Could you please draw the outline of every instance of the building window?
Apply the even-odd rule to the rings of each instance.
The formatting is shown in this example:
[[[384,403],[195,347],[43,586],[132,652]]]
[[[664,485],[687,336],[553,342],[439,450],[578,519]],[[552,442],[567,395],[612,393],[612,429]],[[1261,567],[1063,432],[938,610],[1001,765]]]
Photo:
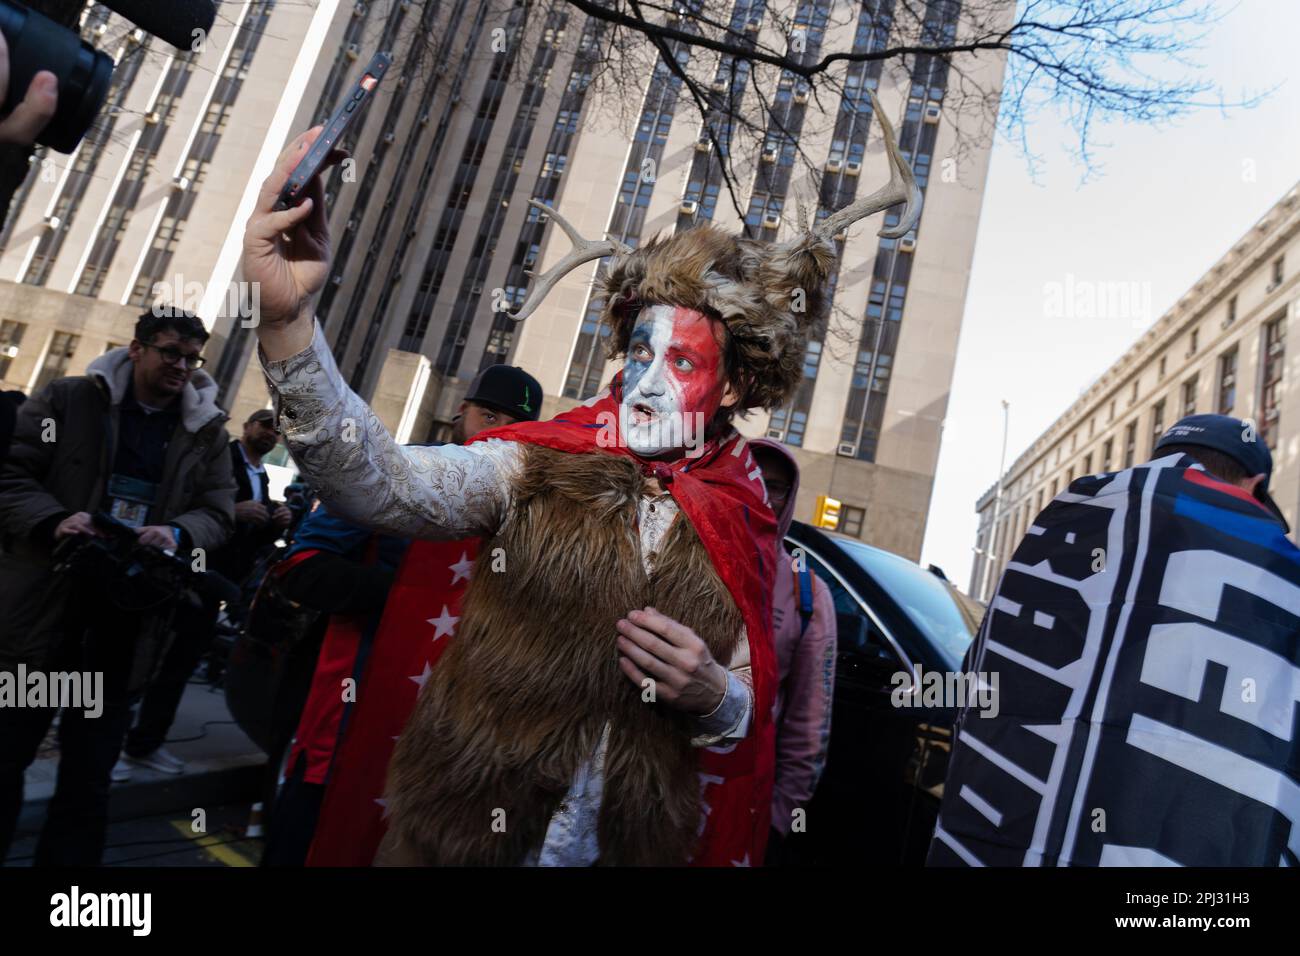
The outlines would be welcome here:
[[[18,355],[22,337],[28,325],[12,320],[5,320],[0,323],[0,380],[7,379],[12,360]]]
[[[1090,453],[1084,457],[1081,474],[1087,476],[1092,474],[1092,457]]]
[[[1198,383],[1198,375],[1193,375],[1190,379],[1185,382],[1182,387],[1182,400],[1181,404],[1180,417],[1184,417],[1195,414]]]
[[[33,391],[38,392],[50,382],[63,376],[79,342],[80,335],[63,332],[55,332],[48,352],[34,387]]]
[[[1193,356],[1198,351],[1198,329],[1193,329],[1190,333],[1187,357]]]
[[[1281,385],[1283,374],[1285,335],[1284,318],[1277,318],[1265,325],[1265,352],[1262,381],[1260,430],[1269,449],[1276,447],[1277,435],[1277,424],[1280,411]]]
[[[560,110],[557,115],[555,131],[559,133],[573,134],[577,132],[581,110]]]
[[[565,170],[567,162],[567,154],[546,153],[540,175],[544,177],[546,176],[557,177],[561,176]]]
[[[841,522],[839,530],[846,534],[854,537],[861,538],[865,516],[865,509],[846,505],[842,507]]]
[[[1152,417],[1151,448],[1153,454],[1156,445],[1164,433],[1165,401],[1162,399],[1154,405]]]
[[[1284,272],[1284,257],[1279,257],[1272,262],[1271,281],[1267,291],[1275,290],[1282,283]]]
[[[1166,356],[1161,356],[1158,365],[1158,378],[1163,379],[1166,373]]]
[[[1138,424],[1136,419],[1126,427],[1125,436],[1123,468],[1127,469],[1133,466],[1136,454],[1136,437]]]
[[[1132,384],[1130,403],[1134,403],[1138,400],[1139,394],[1139,380],[1135,378]]]
[[[1115,412],[1116,404],[1114,400],[1112,400],[1109,407],[1109,413],[1108,422],[1113,422],[1115,418]]]
[[[1230,415],[1235,407],[1236,391],[1236,377],[1238,349],[1234,347],[1219,358],[1218,414]]]
[[[1227,303],[1227,316],[1225,322],[1225,327],[1235,322],[1237,317],[1237,296],[1232,296]]]
[[[1112,472],[1113,458],[1113,438],[1107,438],[1103,445],[1102,453],[1101,472],[1106,473]]]

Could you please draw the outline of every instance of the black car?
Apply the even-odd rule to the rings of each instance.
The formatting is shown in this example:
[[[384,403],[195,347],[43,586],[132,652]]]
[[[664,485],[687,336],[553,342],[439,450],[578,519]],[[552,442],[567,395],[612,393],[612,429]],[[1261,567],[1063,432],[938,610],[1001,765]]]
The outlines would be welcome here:
[[[898,706],[921,701],[901,689],[918,686],[918,672],[960,672],[964,655],[974,638],[983,608],[961,595],[941,576],[895,554],[795,521],[786,538],[787,551],[803,558],[834,595],[838,650],[829,751],[824,774],[808,807],[804,833],[791,833],[776,853],[780,863],[791,865],[923,865],[938,813],[951,747],[955,707]]]

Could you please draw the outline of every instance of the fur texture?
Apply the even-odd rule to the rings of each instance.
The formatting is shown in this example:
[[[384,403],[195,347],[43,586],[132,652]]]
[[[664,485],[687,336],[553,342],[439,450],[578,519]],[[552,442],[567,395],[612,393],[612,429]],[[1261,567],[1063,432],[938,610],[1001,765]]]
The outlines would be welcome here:
[[[610,329],[609,346],[612,359],[625,355],[637,313],[648,303],[666,303],[690,308],[719,317],[728,329],[735,354],[731,373],[742,394],[738,408],[777,408],[786,402],[800,381],[808,331],[824,310],[825,284],[836,259],[832,243],[807,235],[782,243],[769,243],[733,236],[710,225],[701,225],[665,238],[657,237],[639,248],[613,259],[605,275],[603,321]]]
[[[548,823],[582,763],[591,758],[606,724],[610,725],[599,833],[602,864],[681,864],[687,862],[700,824],[699,790],[688,718],[664,704],[648,704],[618,668],[615,622],[633,608],[650,605],[693,628],[720,662],[728,663],[741,633],[741,617],[690,523],[680,514],[666,535],[651,576],[644,574],[635,517],[645,478],[631,458],[605,454],[570,454],[530,445],[514,494],[515,504],[505,528],[480,551],[455,641],[423,687],[412,717],[397,744],[389,774],[390,842],[406,860],[431,865],[515,865],[542,843]],[[492,572],[493,550],[504,548],[506,572]],[[504,810],[504,833],[493,829],[496,810]]]

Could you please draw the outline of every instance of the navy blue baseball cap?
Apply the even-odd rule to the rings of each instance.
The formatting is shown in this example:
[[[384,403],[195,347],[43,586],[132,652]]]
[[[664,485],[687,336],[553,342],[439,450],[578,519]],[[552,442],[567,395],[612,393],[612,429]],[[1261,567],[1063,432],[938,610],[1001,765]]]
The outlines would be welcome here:
[[[1249,476],[1263,474],[1264,478],[1255,490],[1255,497],[1270,510],[1289,532],[1289,525],[1281,511],[1268,493],[1268,486],[1273,466],[1271,453],[1254,424],[1229,416],[1214,414],[1196,414],[1182,418],[1168,429],[1155,445],[1154,452],[1172,445],[1188,445],[1209,448],[1225,455],[1240,464]]]

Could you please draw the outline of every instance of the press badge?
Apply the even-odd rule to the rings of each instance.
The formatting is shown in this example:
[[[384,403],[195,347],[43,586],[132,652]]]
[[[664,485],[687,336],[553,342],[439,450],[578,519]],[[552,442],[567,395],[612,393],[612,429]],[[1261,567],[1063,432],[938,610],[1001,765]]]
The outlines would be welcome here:
[[[154,502],[158,484],[141,479],[115,474],[110,476],[107,488],[107,495],[109,502],[109,515],[132,528],[139,528],[146,525],[149,511]]]

